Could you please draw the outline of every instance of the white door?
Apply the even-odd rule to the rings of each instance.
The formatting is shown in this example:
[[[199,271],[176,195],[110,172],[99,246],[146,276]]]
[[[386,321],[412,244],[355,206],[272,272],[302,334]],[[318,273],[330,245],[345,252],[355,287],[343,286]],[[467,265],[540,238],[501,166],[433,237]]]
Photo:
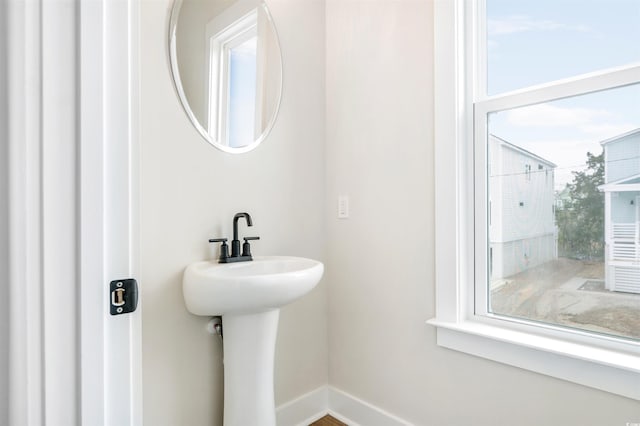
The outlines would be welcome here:
[[[9,319],[8,336],[8,372],[6,413],[0,413],[0,423],[20,425],[142,425],[141,390],[140,303],[136,312],[111,316],[109,281],[136,277],[137,218],[136,203],[137,151],[136,116],[136,38],[137,12],[134,0],[72,0],[42,1],[18,0],[4,3],[0,15],[5,45],[0,66],[7,93],[2,122],[7,122],[6,148],[9,182],[7,186]]]
[[[137,0],[82,0],[80,4],[79,24],[80,56],[80,132],[81,150],[79,159],[81,174],[81,245],[91,249],[83,252],[80,260],[82,285],[89,288],[82,300],[81,331],[81,350],[88,355],[83,357],[81,366],[82,388],[81,424],[127,426],[142,425],[141,299],[134,312],[112,315],[112,304],[119,304],[112,294],[111,282],[138,278],[138,234],[137,189],[138,155],[137,112]],[[125,300],[131,301],[130,289],[126,290]]]

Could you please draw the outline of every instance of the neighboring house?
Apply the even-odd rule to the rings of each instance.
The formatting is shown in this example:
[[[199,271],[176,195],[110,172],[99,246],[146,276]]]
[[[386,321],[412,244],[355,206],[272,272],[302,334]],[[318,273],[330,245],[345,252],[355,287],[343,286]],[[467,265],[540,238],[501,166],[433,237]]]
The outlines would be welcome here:
[[[489,266],[491,280],[496,280],[507,277],[557,258],[557,234],[555,224],[554,170],[555,164],[535,154],[490,134],[489,139],[489,236],[490,241]]]
[[[599,187],[605,193],[605,265],[606,287],[613,291],[640,293],[640,128],[600,142],[604,149],[604,157],[605,183]]]

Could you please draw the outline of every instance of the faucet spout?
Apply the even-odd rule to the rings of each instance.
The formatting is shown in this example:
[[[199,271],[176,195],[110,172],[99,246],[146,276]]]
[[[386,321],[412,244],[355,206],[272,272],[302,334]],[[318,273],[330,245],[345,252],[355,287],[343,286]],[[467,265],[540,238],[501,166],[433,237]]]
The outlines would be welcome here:
[[[238,220],[241,218],[245,218],[246,221],[248,226],[253,226],[251,217],[248,213],[244,212],[239,213],[235,214],[233,221],[233,240],[238,240]]]
[[[248,226],[253,226],[251,217],[247,212],[236,213],[233,220],[233,238],[231,246],[231,258],[240,258],[241,254],[240,247],[241,247],[240,242],[238,236],[238,219],[244,218]]]

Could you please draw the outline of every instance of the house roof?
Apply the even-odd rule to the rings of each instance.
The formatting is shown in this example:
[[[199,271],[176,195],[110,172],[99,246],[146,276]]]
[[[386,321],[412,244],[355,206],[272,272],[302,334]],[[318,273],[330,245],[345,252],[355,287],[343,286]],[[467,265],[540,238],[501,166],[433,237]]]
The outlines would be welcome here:
[[[624,138],[635,134],[640,133],[640,127],[635,129],[627,132],[610,138],[602,141],[601,140],[600,145],[604,147],[606,145],[611,143],[616,142]]]
[[[635,175],[625,177],[612,182],[610,182],[606,185],[620,185],[627,184],[640,183],[640,173]]]
[[[542,157],[514,144],[494,135],[493,134],[488,135],[496,139],[509,148],[528,156],[535,160],[539,162],[545,163],[547,165],[552,168],[556,168],[557,166],[556,164],[550,161],[545,159]]]
[[[598,189],[602,192],[615,192],[634,191],[638,191],[640,187],[640,174],[635,174],[637,175],[630,176],[605,184],[598,186]]]

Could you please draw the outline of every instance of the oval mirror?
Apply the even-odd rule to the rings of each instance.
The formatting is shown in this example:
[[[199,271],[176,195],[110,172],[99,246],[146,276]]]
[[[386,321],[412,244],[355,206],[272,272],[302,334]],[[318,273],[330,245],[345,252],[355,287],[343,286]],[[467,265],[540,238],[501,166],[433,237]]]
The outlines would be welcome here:
[[[171,15],[169,40],[171,69],[176,90],[186,112],[193,124],[206,140],[218,148],[227,152],[240,153],[253,149],[267,136],[275,121],[280,102],[282,87],[282,60],[276,29],[266,4],[260,0],[176,0]]]

